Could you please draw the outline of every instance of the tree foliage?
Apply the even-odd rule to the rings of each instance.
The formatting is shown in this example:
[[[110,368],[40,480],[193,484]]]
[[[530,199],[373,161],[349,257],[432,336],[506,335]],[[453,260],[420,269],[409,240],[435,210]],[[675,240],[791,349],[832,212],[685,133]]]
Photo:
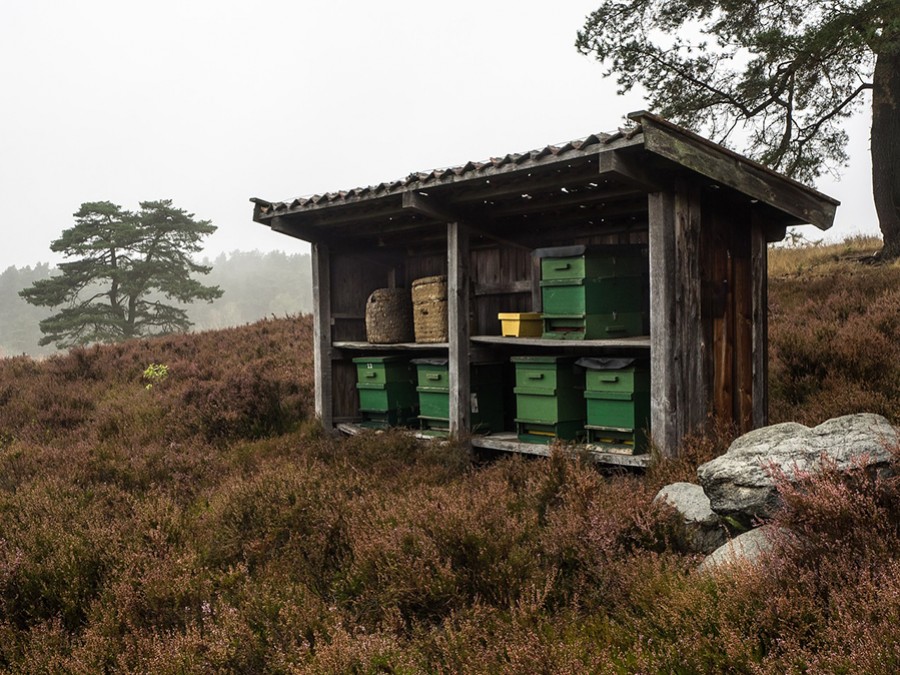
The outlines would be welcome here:
[[[84,203],[74,215],[76,223],[51,244],[51,250],[63,254],[67,260],[59,265],[60,274],[36,282],[19,293],[29,304],[62,309],[40,322],[41,345],[54,343],[60,348],[97,342],[113,342],[136,337],[188,330],[192,326],[185,309],[170,303],[188,303],[200,300],[210,302],[221,296],[222,292],[217,286],[205,286],[193,277],[209,273],[211,268],[194,262],[191,256],[201,251],[200,240],[217,229],[208,221],[195,220],[194,215],[172,206],[171,200],[141,202],[139,212],[131,212],[109,202]]]
[[[614,75],[622,93],[638,85],[645,90],[652,110],[682,125],[701,131],[719,142],[740,145],[752,157],[795,178],[810,181],[826,170],[833,170],[847,163],[845,119],[862,109],[865,91],[873,91],[873,161],[875,145],[890,138],[876,138],[878,115],[900,115],[900,92],[895,78],[878,77],[878,67],[894,70],[900,60],[900,2],[896,0],[604,0],[578,33],[576,44],[581,53],[592,54],[605,65],[605,76]],[[900,171],[893,168],[900,156],[885,158],[892,177],[882,190],[892,191],[893,199],[883,208],[876,203],[886,244],[900,237]],[[877,134],[891,137],[900,132],[900,123],[892,122]],[[879,110],[878,103],[887,95],[890,106]]]

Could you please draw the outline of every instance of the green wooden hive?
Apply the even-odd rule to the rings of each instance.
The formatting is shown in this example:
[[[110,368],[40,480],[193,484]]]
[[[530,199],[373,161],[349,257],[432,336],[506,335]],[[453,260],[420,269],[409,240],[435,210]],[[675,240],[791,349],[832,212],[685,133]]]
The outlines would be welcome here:
[[[535,251],[534,255],[541,259],[541,279],[546,280],[570,280],[626,276],[638,276],[648,272],[643,246],[627,245],[596,245],[592,246],[576,245],[572,246],[542,248]]]
[[[510,360],[515,364],[516,376],[516,416],[515,420],[519,439],[526,442],[548,443],[555,439],[574,440],[583,435],[585,415],[585,408],[583,395],[584,383],[583,372],[574,367],[575,359],[571,357],[549,356],[515,356]]]
[[[648,269],[643,247],[624,245],[620,246],[573,246],[538,249],[533,254],[541,260],[541,281],[543,337],[550,339],[599,339],[640,335],[646,333],[645,280]]]
[[[417,388],[419,407],[419,419],[421,427],[427,433],[439,436],[447,435],[449,431],[449,360],[444,358],[424,358],[412,360],[417,372]],[[503,364],[493,363],[486,364],[472,364],[470,371],[470,418],[471,428],[474,433],[487,433],[503,431]]]
[[[646,364],[631,358],[581,358],[576,364],[586,369],[584,395],[586,402],[586,429],[588,442],[607,447],[612,452],[641,453],[647,451],[650,414],[650,374]]]
[[[384,428],[390,426],[406,425],[416,418],[417,410],[417,397],[415,387],[414,372],[406,358],[398,356],[365,356],[352,359],[357,369],[357,388],[359,396],[359,410],[363,417],[362,425],[378,428]]]

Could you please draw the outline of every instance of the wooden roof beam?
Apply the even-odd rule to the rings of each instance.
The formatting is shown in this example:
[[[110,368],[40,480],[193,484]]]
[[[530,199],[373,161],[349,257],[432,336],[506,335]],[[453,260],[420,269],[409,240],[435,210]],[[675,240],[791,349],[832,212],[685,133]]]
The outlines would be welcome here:
[[[492,183],[478,189],[455,193],[445,200],[455,206],[467,206],[480,202],[495,202],[518,197],[524,194],[539,195],[564,188],[576,189],[593,188],[602,193],[617,196],[624,192],[633,193],[639,190],[627,185],[611,173],[607,175],[598,175],[596,164],[593,160],[589,166],[591,172],[560,176],[522,178],[514,183],[499,185]]]
[[[799,218],[824,230],[833,224],[836,208],[840,202],[764,166],[645,111],[630,113],[629,118],[641,123],[645,149],[721,184],[767,204],[786,214]]]
[[[336,205],[329,213],[304,211],[288,212],[293,216],[307,225],[331,228],[336,227],[356,226],[377,221],[383,221],[403,214],[397,199],[382,203],[375,201],[368,204]]]
[[[607,202],[589,202],[585,204],[586,208],[577,208],[577,204],[562,208],[556,208],[551,204],[546,205],[542,208],[536,208],[523,212],[514,212],[499,214],[490,221],[492,227],[501,227],[523,222],[545,222],[549,225],[560,220],[579,220],[598,219],[612,216],[638,214],[647,212],[647,196],[642,193],[636,193],[630,198]]]
[[[657,192],[662,190],[663,182],[648,164],[645,157],[643,162],[632,153],[628,153],[622,150],[610,150],[600,154],[598,159],[599,169],[599,175],[604,178],[611,177],[644,192]]]
[[[519,174],[512,174],[500,180],[489,177],[482,180],[480,185],[463,186],[455,185],[455,190],[447,194],[446,200],[455,205],[483,201],[490,201],[528,193],[557,189],[561,187],[586,185],[592,181],[597,182],[595,155],[581,161],[576,168],[549,167],[546,171],[523,172]],[[437,185],[433,188],[423,187],[423,191],[437,190]]]
[[[530,250],[532,247],[521,242],[504,239],[473,225],[449,211],[429,197],[416,192],[405,192],[402,199],[403,207],[412,210],[438,222],[447,223],[457,222],[464,225],[473,233],[493,240],[508,246]]]
[[[554,211],[560,209],[584,207],[588,209],[597,208],[606,203],[617,203],[637,198],[643,196],[643,191],[632,188],[626,188],[615,191],[604,191],[599,189],[574,191],[567,194],[560,192],[560,196],[549,199],[537,196],[516,202],[493,206],[484,206],[483,211],[484,217],[493,220],[504,217]]]
[[[313,243],[326,243],[326,239],[321,232],[313,228],[298,223],[280,216],[276,216],[269,219],[267,223],[270,227],[272,231]]]
[[[645,229],[647,225],[647,209],[641,211],[620,211],[613,213],[574,214],[563,217],[529,218],[511,220],[496,224],[500,230],[514,233],[518,236],[529,235],[543,242],[546,238],[544,234],[561,239],[577,235],[576,230],[583,228],[588,236],[595,234],[605,234],[606,230],[624,227],[638,229]],[[536,244],[533,248],[540,248]]]

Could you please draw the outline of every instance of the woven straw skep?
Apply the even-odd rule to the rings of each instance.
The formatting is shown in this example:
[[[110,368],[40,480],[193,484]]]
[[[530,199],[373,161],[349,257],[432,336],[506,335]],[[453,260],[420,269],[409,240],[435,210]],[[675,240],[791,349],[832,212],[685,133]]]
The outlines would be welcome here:
[[[411,299],[408,289],[390,288],[375,290],[369,297],[366,304],[366,326],[367,342],[375,344],[389,344],[413,341],[413,316]]]
[[[415,336],[416,342],[427,343],[433,343],[446,342],[448,338],[447,317],[447,285],[446,276],[434,276],[417,279],[412,284],[412,295]]]

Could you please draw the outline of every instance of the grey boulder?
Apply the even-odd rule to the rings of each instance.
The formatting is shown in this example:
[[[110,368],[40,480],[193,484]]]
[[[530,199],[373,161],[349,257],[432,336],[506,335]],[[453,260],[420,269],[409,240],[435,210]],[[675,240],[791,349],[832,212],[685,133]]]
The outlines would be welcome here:
[[[826,462],[831,462],[839,470],[849,470],[863,461],[870,468],[883,470],[887,468],[900,440],[896,429],[881,415],[862,413],[832,419],[812,428],[796,423],[783,423],[751,431],[735,440],[725,454],[700,466],[697,471],[698,479],[710,501],[711,509],[721,516],[734,517],[745,522],[772,516],[779,505],[775,476],[780,474],[791,483],[804,474],[818,470]]]
[[[786,532],[772,525],[765,525],[744,533],[727,542],[710,554],[698,567],[698,571],[707,572],[724,567],[745,564],[756,564],[762,555],[772,550],[775,539],[779,532]]]
[[[699,553],[709,553],[722,545],[727,539],[727,533],[719,518],[710,507],[710,502],[702,487],[693,483],[679,482],[664,486],[654,498],[655,503],[663,501],[671,505],[682,519],[687,537],[686,543],[689,550]]]

